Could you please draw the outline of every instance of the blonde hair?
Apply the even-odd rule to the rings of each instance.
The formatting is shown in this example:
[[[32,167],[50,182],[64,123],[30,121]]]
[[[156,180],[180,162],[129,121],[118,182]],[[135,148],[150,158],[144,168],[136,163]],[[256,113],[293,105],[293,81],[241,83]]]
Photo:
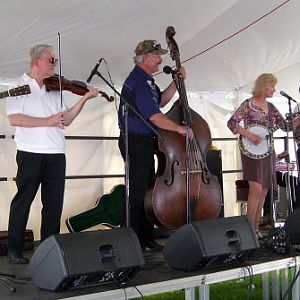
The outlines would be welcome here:
[[[30,65],[32,66],[35,59],[41,57],[43,53],[52,52],[54,51],[54,48],[52,46],[45,44],[38,44],[40,45],[35,45],[35,46],[31,48],[30,53]]]
[[[277,82],[277,78],[273,75],[269,73],[263,73],[256,79],[253,90],[252,91],[253,96],[260,97],[264,92],[268,86],[272,85],[276,85],[278,81]]]

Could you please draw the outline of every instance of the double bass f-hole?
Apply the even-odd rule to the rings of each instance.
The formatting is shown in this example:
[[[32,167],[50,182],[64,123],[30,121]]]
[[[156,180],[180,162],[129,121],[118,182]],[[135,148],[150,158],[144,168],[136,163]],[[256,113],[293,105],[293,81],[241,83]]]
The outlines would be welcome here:
[[[175,170],[176,166],[179,166],[179,161],[174,161],[171,166],[170,175],[171,179],[167,179],[165,180],[165,184],[170,187],[171,186],[172,186],[174,182],[174,178]]]

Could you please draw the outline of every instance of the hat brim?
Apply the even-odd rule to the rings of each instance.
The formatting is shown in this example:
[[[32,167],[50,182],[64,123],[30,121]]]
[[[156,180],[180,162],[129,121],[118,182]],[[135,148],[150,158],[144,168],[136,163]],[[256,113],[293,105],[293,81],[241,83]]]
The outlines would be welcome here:
[[[154,50],[147,52],[150,53],[151,53],[159,55],[163,55],[168,53],[168,50],[164,49],[160,49],[158,50]]]
[[[154,50],[147,51],[143,52],[145,51],[135,51],[135,52],[137,56],[139,55],[143,55],[148,53],[152,53],[158,55],[163,55],[168,53],[168,50],[164,49],[152,49]]]

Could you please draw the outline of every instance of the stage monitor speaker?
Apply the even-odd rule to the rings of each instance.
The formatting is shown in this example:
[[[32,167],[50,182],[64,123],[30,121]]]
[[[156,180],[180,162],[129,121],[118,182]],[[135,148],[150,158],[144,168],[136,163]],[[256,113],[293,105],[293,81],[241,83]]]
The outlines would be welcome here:
[[[240,216],[236,217],[220,218],[213,220],[206,220],[189,223],[181,227],[168,239],[162,253],[171,268],[185,270],[189,271],[209,266],[218,261],[233,254],[237,255],[242,253],[246,255],[260,247],[253,228],[250,224],[246,216]]]
[[[52,291],[59,291],[109,283],[114,283],[118,284],[126,282],[133,278],[138,271],[145,265],[139,240],[134,232],[131,228],[118,228],[116,229],[92,231],[54,235],[48,238],[41,243],[34,253],[29,265],[29,274],[35,285],[40,288]]]
[[[290,244],[299,245],[300,245],[300,228],[299,224],[300,214],[300,207],[299,207],[290,214],[288,216],[286,220],[283,228],[285,231],[287,235],[287,239],[292,243]]]

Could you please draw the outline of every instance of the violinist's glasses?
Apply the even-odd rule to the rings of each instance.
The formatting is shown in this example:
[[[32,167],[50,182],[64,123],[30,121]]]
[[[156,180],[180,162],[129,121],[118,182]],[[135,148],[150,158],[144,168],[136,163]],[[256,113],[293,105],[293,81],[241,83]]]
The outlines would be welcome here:
[[[52,64],[56,64],[59,60],[59,59],[52,57],[49,59],[49,62]]]
[[[49,62],[54,65],[55,64],[59,61],[59,59],[52,57],[50,59],[49,57]]]
[[[40,59],[44,59],[48,60],[49,63],[53,65],[57,63],[59,60],[59,59],[52,57],[50,58],[42,58]]]

